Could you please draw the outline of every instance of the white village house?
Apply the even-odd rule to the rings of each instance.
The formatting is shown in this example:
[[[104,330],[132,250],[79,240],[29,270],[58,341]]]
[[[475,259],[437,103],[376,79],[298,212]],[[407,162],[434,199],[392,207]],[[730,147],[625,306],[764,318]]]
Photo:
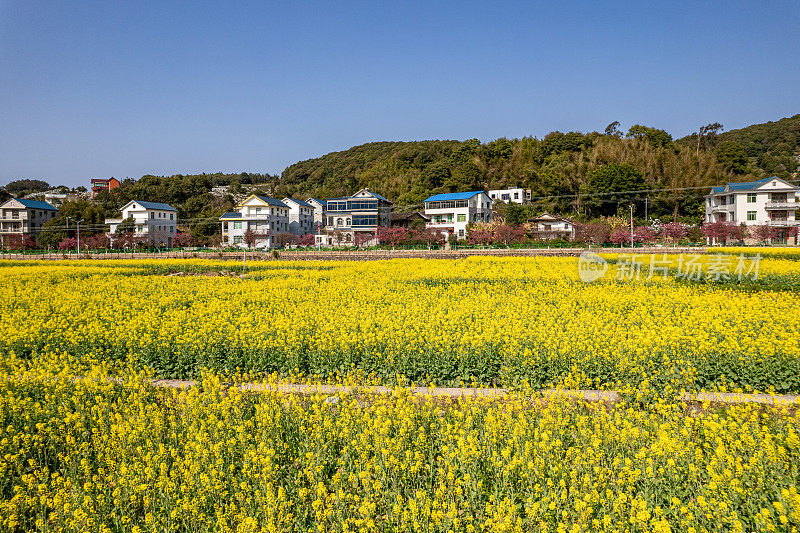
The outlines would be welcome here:
[[[290,208],[283,202],[276,199],[258,195],[251,195],[237,206],[238,212],[230,212],[223,214],[220,218],[222,229],[223,245],[232,246],[245,246],[245,238],[248,230],[253,237],[252,246],[258,248],[272,248],[279,244],[276,236],[289,233],[289,214]]]
[[[541,240],[549,240],[559,238],[574,240],[576,231],[575,222],[568,218],[555,215],[545,212],[540,215],[529,219],[527,225],[533,238]]]
[[[305,201],[312,206],[314,211],[313,222],[314,234],[316,235],[321,234],[326,225],[327,201],[311,197]]]
[[[151,244],[172,244],[174,238],[177,231],[177,210],[168,204],[164,203],[133,200],[121,208],[122,217],[118,219],[106,219],[105,223],[109,226],[109,231],[112,238],[120,224],[127,219],[132,219],[134,226],[134,235],[138,237],[146,237]]]
[[[12,198],[0,205],[0,241],[6,245],[11,237],[16,235],[20,237],[27,235],[34,237],[40,233],[43,224],[57,215],[57,209],[46,201]]]
[[[512,188],[496,190],[489,190],[488,193],[489,197],[494,201],[500,201],[508,203],[515,203],[525,205],[531,203],[531,189],[516,188]]]
[[[346,244],[355,243],[363,240],[365,244],[370,241],[375,241],[379,227],[391,227],[392,202],[379,194],[372,191],[367,187],[348,197],[326,199],[326,223],[325,230],[336,244]]]
[[[447,236],[455,235],[460,239],[466,238],[466,229],[468,224],[478,222],[489,222],[492,217],[492,199],[483,191],[436,194],[424,200],[425,216],[430,218],[425,227],[435,230]]]
[[[715,186],[705,197],[705,223],[728,222],[750,226],[770,225],[777,230],[777,237],[771,240],[775,244],[797,244],[797,237],[791,234],[790,228],[797,228],[800,221],[797,217],[797,212],[800,207],[798,198],[799,188],[780,178],[774,176],[750,182],[727,183],[723,186]]]
[[[289,209],[289,224],[288,228],[290,233],[299,236],[312,234],[314,230],[314,207],[310,204],[304,201],[286,197],[282,201]]]

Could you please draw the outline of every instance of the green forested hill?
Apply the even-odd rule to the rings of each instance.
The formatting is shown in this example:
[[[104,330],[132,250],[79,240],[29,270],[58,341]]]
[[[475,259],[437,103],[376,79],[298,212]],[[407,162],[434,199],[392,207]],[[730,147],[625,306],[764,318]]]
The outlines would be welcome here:
[[[753,125],[748,127],[723,133],[719,136],[721,142],[734,142],[741,146],[754,165],[766,174],[775,175],[785,178],[791,178],[797,173],[800,162],[800,114],[790,117],[784,118],[779,121]]]
[[[610,163],[628,164],[643,172],[645,189],[678,188],[712,184],[732,179],[736,176],[719,164],[713,151],[703,149],[698,151],[663,138],[634,133],[628,138],[615,134],[553,132],[544,138],[499,139],[483,144],[477,140],[457,141],[384,142],[367,144],[291,165],[281,175],[281,193],[324,197],[345,195],[366,186],[394,200],[399,207],[417,204],[430,194],[463,190],[520,186],[533,189],[533,196],[546,197],[537,202],[541,209],[571,212],[581,206],[576,199],[563,197],[586,192],[587,177],[593,170]],[[652,213],[695,215],[697,200],[703,193],[673,192],[649,197]]]
[[[345,195],[366,186],[394,200],[399,207],[417,204],[429,194],[471,189],[488,189],[519,185],[533,190],[534,196],[545,197],[538,201],[538,208],[566,212],[584,211],[578,199],[563,197],[593,191],[587,177],[599,167],[614,163],[632,166],[644,175],[643,189],[677,189],[753,179],[772,174],[795,180],[800,152],[800,114],[793,117],[721,133],[722,125],[716,124],[701,128],[701,132],[674,141],[666,131],[634,124],[624,135],[617,122],[608,126],[604,133],[553,132],[543,138],[499,139],[486,143],[473,139],[465,141],[443,140],[407,142],[379,142],[366,144],[293,164],[281,174],[279,194],[328,197]],[[631,196],[630,200],[638,204],[646,195],[653,215],[697,218],[703,191],[671,191],[657,194],[644,193]]]

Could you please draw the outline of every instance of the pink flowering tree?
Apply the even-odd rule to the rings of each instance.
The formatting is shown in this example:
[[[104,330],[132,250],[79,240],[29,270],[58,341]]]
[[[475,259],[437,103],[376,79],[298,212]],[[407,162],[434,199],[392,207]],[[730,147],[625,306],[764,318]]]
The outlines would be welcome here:
[[[658,232],[650,226],[639,226],[634,228],[634,241],[637,243],[652,244],[657,240],[658,236]]]
[[[751,228],[751,236],[763,244],[769,242],[777,236],[778,230],[774,227],[767,224],[757,225]]]
[[[738,225],[732,222],[715,222],[706,224],[702,228],[703,234],[710,240],[712,244],[725,244],[729,239],[740,240],[746,236],[746,228]]]
[[[314,244],[315,242],[315,238],[313,234],[305,234],[300,237],[297,243],[300,246],[310,246]]]
[[[190,233],[182,232],[177,232],[173,239],[174,246],[182,248],[187,247],[193,246],[194,242],[192,237]]]
[[[109,236],[104,233],[99,233],[92,235],[88,236],[84,239],[81,239],[81,245],[82,249],[91,249],[96,250],[109,248],[111,243]]]
[[[610,234],[609,241],[619,246],[630,244],[631,240],[630,232],[625,230],[621,228],[617,228]]]
[[[492,233],[486,229],[480,228],[473,228],[470,232],[467,238],[467,242],[472,245],[484,244],[488,244],[492,242]]]
[[[661,237],[674,245],[679,241],[687,236],[688,230],[684,224],[677,222],[671,222],[661,226]]]
[[[59,250],[72,250],[77,248],[77,238],[66,238],[59,242],[58,247]]]
[[[493,243],[498,244],[504,244],[508,247],[511,243],[522,242],[525,238],[525,233],[523,228],[516,226],[503,223],[497,226],[492,233],[491,238]]]
[[[378,239],[381,244],[393,246],[397,245],[406,244],[411,236],[411,231],[404,227],[396,226],[398,227],[380,227],[378,230]]]

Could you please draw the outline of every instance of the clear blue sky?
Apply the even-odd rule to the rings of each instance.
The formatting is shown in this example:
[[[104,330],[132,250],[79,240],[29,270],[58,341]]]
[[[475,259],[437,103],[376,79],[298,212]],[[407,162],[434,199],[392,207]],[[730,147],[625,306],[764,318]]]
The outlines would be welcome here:
[[[0,185],[17,178],[40,178],[54,184],[87,185],[89,177],[139,177],[143,175],[224,171],[281,172],[288,164],[370,141],[542,136],[553,130],[599,131],[616,119],[626,129],[635,122],[662,128],[679,138],[714,120],[731,129],[800,113],[800,1],[761,2],[519,2],[288,2],[68,1],[0,0]]]

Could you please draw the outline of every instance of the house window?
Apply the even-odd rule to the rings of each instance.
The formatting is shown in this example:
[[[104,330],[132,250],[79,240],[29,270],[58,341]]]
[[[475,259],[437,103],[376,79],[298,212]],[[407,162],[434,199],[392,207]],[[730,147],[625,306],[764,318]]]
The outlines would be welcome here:
[[[242,222],[240,221],[236,222],[234,222],[234,229],[242,229]]]
[[[756,219],[756,211],[748,211],[747,214],[747,220],[750,221],[755,221]]]
[[[732,205],[735,203],[735,196],[733,195],[732,194],[729,198],[729,204]]]
[[[748,193],[747,196],[747,202],[750,203],[754,203],[756,202],[757,194],[755,193]],[[748,215],[749,217],[749,212]]]
[[[155,218],[155,214],[156,213],[152,212],[149,214],[151,215],[150,218],[153,219]]]
[[[519,199],[519,193],[516,193],[515,191],[514,195],[514,199]]]
[[[336,222],[336,226],[342,226],[343,224],[343,219],[341,218],[337,218]]]
[[[243,240],[243,236],[239,235],[236,236],[235,235],[233,240],[234,244],[238,244],[242,242]]]
[[[466,222],[466,214],[458,214],[457,217],[457,221],[460,222]]]
[[[170,216],[170,220],[174,220],[174,214],[171,213]]]

